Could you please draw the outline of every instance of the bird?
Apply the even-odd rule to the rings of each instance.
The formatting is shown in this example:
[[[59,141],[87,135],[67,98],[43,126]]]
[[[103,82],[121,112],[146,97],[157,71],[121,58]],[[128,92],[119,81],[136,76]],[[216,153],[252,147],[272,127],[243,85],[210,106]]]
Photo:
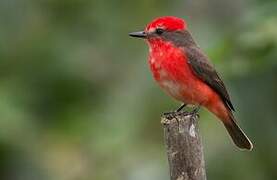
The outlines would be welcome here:
[[[140,31],[129,33],[129,36],[144,39],[148,45],[149,51],[148,63],[153,76],[158,85],[170,96],[184,104],[177,109],[176,113],[180,111],[187,105],[192,105],[198,108],[203,106],[221,120],[234,143],[239,149],[246,150],[252,150],[253,144],[239,126],[233,114],[235,110],[225,85],[206,54],[205,54],[194,40],[184,19],[173,16],[163,16],[155,19],[146,26],[143,31]]]

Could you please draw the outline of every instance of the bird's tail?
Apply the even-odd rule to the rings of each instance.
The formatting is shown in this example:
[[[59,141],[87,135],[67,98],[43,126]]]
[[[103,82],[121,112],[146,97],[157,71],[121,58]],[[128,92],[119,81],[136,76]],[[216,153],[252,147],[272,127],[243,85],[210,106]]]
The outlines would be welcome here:
[[[225,127],[227,130],[233,141],[239,148],[243,149],[252,150],[253,146],[250,140],[249,139],[238,125],[232,114],[230,115],[229,116],[230,120],[228,121],[223,122]]]

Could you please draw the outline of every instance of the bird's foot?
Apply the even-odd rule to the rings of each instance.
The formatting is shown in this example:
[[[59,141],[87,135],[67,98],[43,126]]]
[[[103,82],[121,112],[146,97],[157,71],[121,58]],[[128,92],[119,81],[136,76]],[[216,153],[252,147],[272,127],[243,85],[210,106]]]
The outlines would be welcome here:
[[[202,106],[198,105],[189,113],[193,116],[199,116],[199,114],[198,113],[201,107]]]
[[[171,111],[163,113],[163,115],[166,119],[170,119],[170,120],[172,119],[177,117],[175,116],[184,116],[186,115],[199,116],[198,113],[200,109],[200,105],[196,106],[191,112],[185,111],[181,111],[186,105],[184,104],[176,110],[175,111]]]
[[[163,115],[166,119],[170,119],[170,120],[176,117],[177,116],[186,115],[184,114],[189,112],[182,111],[176,112],[178,111],[169,111],[171,112],[167,112],[163,113]]]

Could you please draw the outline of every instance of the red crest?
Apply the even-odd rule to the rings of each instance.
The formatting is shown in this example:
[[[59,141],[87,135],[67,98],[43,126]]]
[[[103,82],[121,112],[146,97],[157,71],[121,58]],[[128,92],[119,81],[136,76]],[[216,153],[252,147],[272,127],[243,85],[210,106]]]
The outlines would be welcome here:
[[[155,29],[159,27],[164,28],[169,31],[185,30],[187,27],[186,23],[183,19],[172,16],[163,16],[165,17],[161,17],[154,20],[150,23],[147,26],[145,30],[147,31],[151,31],[151,29]]]

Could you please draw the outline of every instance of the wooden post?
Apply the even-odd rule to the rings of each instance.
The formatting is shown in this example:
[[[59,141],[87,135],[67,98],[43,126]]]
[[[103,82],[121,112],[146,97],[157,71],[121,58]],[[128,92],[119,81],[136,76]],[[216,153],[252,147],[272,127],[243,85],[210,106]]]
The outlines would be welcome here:
[[[164,135],[169,164],[170,170],[170,176],[171,180],[206,180],[205,166],[204,163],[203,149],[200,136],[199,134],[198,123],[197,123],[199,116],[195,114],[185,113],[174,117],[166,116],[162,116],[161,122],[164,128]]]

